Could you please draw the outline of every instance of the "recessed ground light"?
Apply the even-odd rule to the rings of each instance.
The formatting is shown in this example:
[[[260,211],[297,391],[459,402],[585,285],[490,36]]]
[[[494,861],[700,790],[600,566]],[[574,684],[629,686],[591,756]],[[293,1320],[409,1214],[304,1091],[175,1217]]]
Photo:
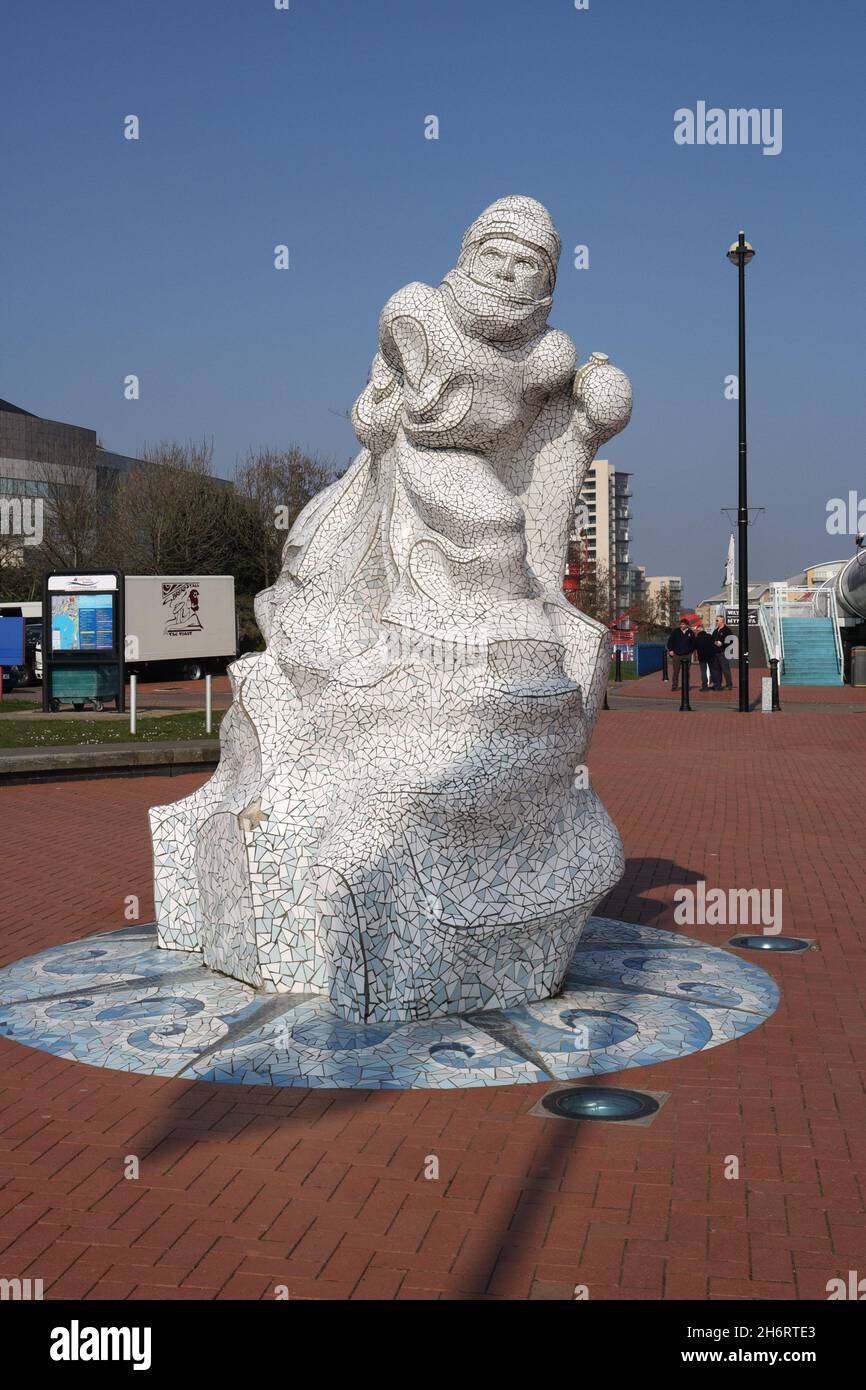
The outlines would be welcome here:
[[[573,1120],[600,1120],[618,1122],[645,1122],[659,1111],[661,1101],[666,1098],[662,1093],[651,1094],[619,1088],[580,1085],[555,1089],[548,1092],[531,1113],[552,1115],[558,1118]]]
[[[809,939],[769,935],[741,935],[731,938],[727,944],[734,948],[791,952],[801,952],[811,949],[815,944],[814,940]]]

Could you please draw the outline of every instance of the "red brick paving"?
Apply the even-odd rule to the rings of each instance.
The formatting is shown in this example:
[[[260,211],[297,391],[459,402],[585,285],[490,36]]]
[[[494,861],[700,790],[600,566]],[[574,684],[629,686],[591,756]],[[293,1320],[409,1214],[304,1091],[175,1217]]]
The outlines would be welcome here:
[[[673,1062],[623,1073],[612,1081],[672,1093],[651,1126],[575,1125],[528,1116],[545,1087],[521,1086],[462,1092],[340,1092],[209,1085],[96,1070],[0,1040],[0,1277],[44,1278],[47,1298],[270,1299],[279,1285],[301,1299],[571,1299],[576,1285],[587,1285],[592,1299],[825,1298],[828,1279],[866,1268],[863,829],[864,715],[740,715],[721,710],[691,722],[670,709],[605,712],[596,733],[590,762],[594,780],[623,834],[629,867],[604,909],[617,917],[673,929],[673,890],[704,877],[709,886],[783,887],[785,931],[817,937],[821,949],[802,956],[759,958],[782,986],[782,1004],[772,1020],[739,1041]],[[152,917],[146,809],[198,786],[197,776],[34,785],[0,790],[4,861],[20,866],[20,880],[5,918],[0,963],[122,923],[126,895],[140,896],[142,921]],[[721,944],[731,930],[697,926],[686,934]],[[127,1155],[142,1159],[137,1181],[122,1176]],[[439,1181],[423,1178],[425,1157],[439,1158]],[[727,1156],[740,1159],[740,1180],[724,1178]]]

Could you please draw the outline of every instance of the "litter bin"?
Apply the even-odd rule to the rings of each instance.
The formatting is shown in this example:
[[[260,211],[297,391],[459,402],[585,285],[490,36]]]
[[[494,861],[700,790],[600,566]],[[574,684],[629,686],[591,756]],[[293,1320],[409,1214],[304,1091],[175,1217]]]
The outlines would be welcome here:
[[[86,703],[92,703],[97,710],[102,710],[105,701],[113,699],[119,708],[119,680],[117,667],[108,666],[61,668],[51,671],[50,708],[56,711],[62,703],[71,703],[75,709],[83,709]]]
[[[851,649],[851,684],[854,686],[866,686],[866,646],[858,646]]]

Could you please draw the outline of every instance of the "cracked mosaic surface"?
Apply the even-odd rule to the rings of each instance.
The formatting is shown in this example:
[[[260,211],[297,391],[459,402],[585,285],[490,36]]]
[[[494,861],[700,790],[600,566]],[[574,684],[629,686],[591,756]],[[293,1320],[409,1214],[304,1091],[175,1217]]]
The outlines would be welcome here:
[[[308,503],[288,534],[280,577],[255,603],[268,648],[230,667],[234,701],[221,727],[222,757],[216,775],[190,798],[151,810],[159,944],[170,950],[201,949],[208,964],[258,989],[319,993],[346,1021],[391,1023],[516,1005],[558,990],[589,914],[623,873],[620,837],[581,770],[608,676],[607,629],[569,605],[561,591],[568,537],[583,478],[599,446],[627,425],[632,405],[629,379],[598,352],[581,366],[569,335],[548,326],[561,242],[547,209],[528,197],[508,197],[491,204],[465,232],[456,266],[436,287],[414,282],[395,293],[381,312],[377,352],[351,418],[362,450],[345,474]]]
[[[573,955],[561,995],[507,1009],[471,1010],[422,1021],[367,1023],[342,1019],[326,997],[303,991],[273,994],[214,972],[196,952],[165,953],[156,946],[156,926],[129,928],[52,949],[0,970],[0,1035],[22,1044],[97,1066],[144,1074],[231,1083],[330,1088],[455,1088],[576,1079],[669,1060],[730,1041],[754,1029],[773,1012],[779,999],[775,983],[761,968],[730,953],[659,930],[592,917]]]

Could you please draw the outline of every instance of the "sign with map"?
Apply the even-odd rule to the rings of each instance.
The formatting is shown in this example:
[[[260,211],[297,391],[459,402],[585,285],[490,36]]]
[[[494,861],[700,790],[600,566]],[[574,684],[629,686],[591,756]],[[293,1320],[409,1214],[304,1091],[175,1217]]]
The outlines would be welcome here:
[[[92,651],[111,651],[114,645],[114,611],[115,595],[111,593],[82,593],[51,595],[51,647],[53,652]]]
[[[123,652],[123,603],[122,576],[119,571],[102,571],[88,574],[50,572],[43,577],[42,704],[43,712],[56,711],[65,703],[81,710],[88,701],[101,711],[106,700],[113,700],[119,713],[125,708],[125,690]]]

